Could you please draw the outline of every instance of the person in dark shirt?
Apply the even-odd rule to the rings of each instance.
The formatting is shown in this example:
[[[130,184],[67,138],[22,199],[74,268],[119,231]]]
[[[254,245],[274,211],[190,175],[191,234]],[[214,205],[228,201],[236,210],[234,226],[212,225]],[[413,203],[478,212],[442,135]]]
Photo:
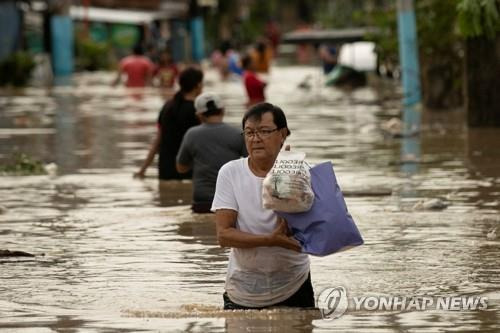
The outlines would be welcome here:
[[[180,91],[177,92],[171,100],[167,101],[160,112],[158,119],[158,129],[157,134],[150,148],[147,156],[143,164],[138,172],[133,175],[137,178],[143,178],[147,169],[154,159],[156,153],[159,153],[159,160],[158,167],[160,180],[181,179],[191,179],[191,173],[179,174],[176,169],[176,157],[184,135],[188,129],[199,124],[199,120],[195,114],[194,100],[202,91],[203,72],[196,68],[187,68],[180,74],[179,79]]]

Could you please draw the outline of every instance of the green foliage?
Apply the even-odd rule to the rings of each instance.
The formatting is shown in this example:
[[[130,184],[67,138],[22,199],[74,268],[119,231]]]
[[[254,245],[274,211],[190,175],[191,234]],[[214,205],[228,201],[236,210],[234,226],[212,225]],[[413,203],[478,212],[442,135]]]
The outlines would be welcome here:
[[[492,39],[500,30],[499,1],[497,0],[461,0],[457,6],[458,14],[458,25],[462,34],[466,37],[476,37],[485,36]]]
[[[35,66],[35,63],[32,56],[26,52],[16,52],[11,55],[7,58],[0,62],[0,86],[10,85],[17,86],[25,86],[29,80],[32,71]]]
[[[242,42],[246,44],[254,42],[258,37],[262,35],[265,29],[265,25],[270,12],[272,12],[272,6],[271,2],[263,2],[258,5],[254,5],[250,6],[250,14],[248,19],[244,20],[241,25],[241,34]]]
[[[108,43],[98,42],[93,41],[87,38],[76,38],[76,63],[78,68],[91,71],[100,70],[107,70],[111,68],[111,63],[109,55],[110,55],[111,49]]]
[[[460,37],[456,28],[457,12],[455,9],[457,5],[457,0],[421,0],[416,3],[416,12],[417,30],[419,49],[422,56],[426,56],[435,57],[435,56],[454,57],[461,52],[462,45]]]
[[[462,82],[462,69],[464,46],[462,37],[459,33],[457,26],[457,19],[458,13],[456,9],[459,0],[417,0],[415,4],[415,9],[419,55],[422,93],[424,105],[438,109],[452,107],[461,104]],[[397,15],[397,10],[394,2],[390,5],[375,9],[371,14],[365,14],[365,25],[378,27],[380,33],[368,37],[376,43],[376,50],[380,63],[394,67],[399,63],[399,49]]]
[[[360,25],[365,24],[369,26],[377,27],[379,30],[377,34],[368,34],[367,39],[373,41],[376,45],[376,52],[381,62],[396,64],[398,63],[398,38],[397,15],[394,7],[388,7],[390,8],[377,9],[372,12],[369,17],[364,19],[358,11],[354,18]]]
[[[417,28],[418,43],[420,54],[424,57],[451,57],[456,58],[461,52],[461,38],[456,28],[457,13],[455,9],[457,5],[458,0],[418,0],[415,9]],[[398,38],[397,11],[394,5],[380,9],[376,9],[362,21],[359,17],[357,19],[360,23],[371,26],[376,26],[380,32],[366,37],[373,41],[377,44],[376,50],[381,60],[398,61]]]
[[[0,174],[9,175],[21,176],[32,175],[41,175],[46,174],[45,168],[43,163],[30,157],[25,154],[21,153],[15,153],[12,158],[12,162],[6,165],[0,165]]]
[[[337,0],[335,1],[314,1],[315,9],[315,22],[318,22],[323,28],[346,28],[361,25],[357,23],[363,24],[367,16],[363,9],[363,0]]]

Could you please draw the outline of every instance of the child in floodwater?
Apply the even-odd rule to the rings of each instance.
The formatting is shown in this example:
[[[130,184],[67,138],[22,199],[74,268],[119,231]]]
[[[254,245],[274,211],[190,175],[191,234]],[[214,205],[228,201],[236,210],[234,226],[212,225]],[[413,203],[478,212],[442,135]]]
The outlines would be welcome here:
[[[167,88],[170,89],[174,88],[175,82],[177,78],[179,71],[176,64],[175,64],[169,51],[167,49],[161,53],[159,63],[155,70],[154,76],[157,78],[159,86],[163,88]]]

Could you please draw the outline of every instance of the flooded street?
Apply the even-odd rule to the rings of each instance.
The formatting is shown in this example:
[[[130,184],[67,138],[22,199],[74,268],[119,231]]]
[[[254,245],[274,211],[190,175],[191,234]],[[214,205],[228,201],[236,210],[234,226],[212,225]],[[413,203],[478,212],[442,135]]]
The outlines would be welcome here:
[[[0,176],[0,248],[34,253],[35,257],[0,258],[0,328],[37,332],[189,331],[194,332],[323,332],[331,331],[390,332],[500,331],[500,235],[500,129],[466,129],[461,112],[423,113],[421,136],[410,138],[394,138],[378,128],[399,113],[400,93],[389,82],[349,92],[323,86],[320,69],[312,67],[275,67],[269,77],[268,100],[284,108],[292,134],[287,141],[293,149],[306,152],[310,164],[331,160],[348,206],[365,240],[364,246],[323,258],[311,257],[311,277],[316,296],[326,287],[345,286],[350,296],[390,295],[397,296],[487,296],[489,309],[482,311],[350,311],[334,321],[322,320],[318,311],[275,310],[238,312],[221,311],[228,251],[217,246],[213,216],[194,214],[190,212],[191,182],[165,182],[158,186],[156,167],[150,167],[145,180],[132,179],[132,173],[138,170],[156,130],[155,121],[164,99],[156,88],[135,92],[109,87],[114,73],[79,74],[48,91],[40,88],[0,92],[0,162],[5,162],[17,151],[58,166],[58,176]],[[220,93],[226,103],[226,121],[239,127],[246,99],[241,82],[219,82],[216,73],[208,72],[204,90]],[[297,87],[310,74],[309,84]]]

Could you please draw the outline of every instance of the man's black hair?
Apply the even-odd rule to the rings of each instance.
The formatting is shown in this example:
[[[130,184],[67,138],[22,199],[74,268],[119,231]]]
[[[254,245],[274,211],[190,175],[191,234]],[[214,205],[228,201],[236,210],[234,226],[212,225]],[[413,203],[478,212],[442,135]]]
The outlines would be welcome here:
[[[182,93],[188,93],[192,91],[197,87],[197,85],[201,83],[203,79],[203,72],[199,69],[192,67],[190,67],[182,71],[179,77],[179,81],[180,89]]]
[[[278,129],[286,128],[288,137],[291,133],[289,129],[288,129],[286,117],[282,109],[270,103],[265,103],[260,103],[255,105],[248,110],[245,114],[242,120],[242,128],[244,129],[246,121],[249,119],[253,119],[260,120],[263,114],[268,112],[272,113],[273,117],[274,124],[276,125]]]
[[[232,45],[230,41],[228,40],[224,40],[220,45],[219,49],[222,54],[225,55],[232,47]]]
[[[142,55],[144,54],[144,50],[141,44],[136,44],[133,48],[133,54],[136,55]]]
[[[265,50],[266,51],[267,46],[263,41],[259,41],[256,43],[256,47],[255,47],[259,54],[264,54]]]
[[[179,106],[182,102],[184,98],[184,94],[189,93],[195,89],[197,85],[201,83],[203,79],[203,72],[199,69],[192,67],[188,67],[187,69],[183,70],[179,76],[179,81],[180,89],[168,103],[169,104],[165,106],[169,113],[176,111]]]
[[[252,59],[250,55],[249,54],[245,54],[241,61],[242,65],[242,68],[246,70],[250,69],[252,63]]]

